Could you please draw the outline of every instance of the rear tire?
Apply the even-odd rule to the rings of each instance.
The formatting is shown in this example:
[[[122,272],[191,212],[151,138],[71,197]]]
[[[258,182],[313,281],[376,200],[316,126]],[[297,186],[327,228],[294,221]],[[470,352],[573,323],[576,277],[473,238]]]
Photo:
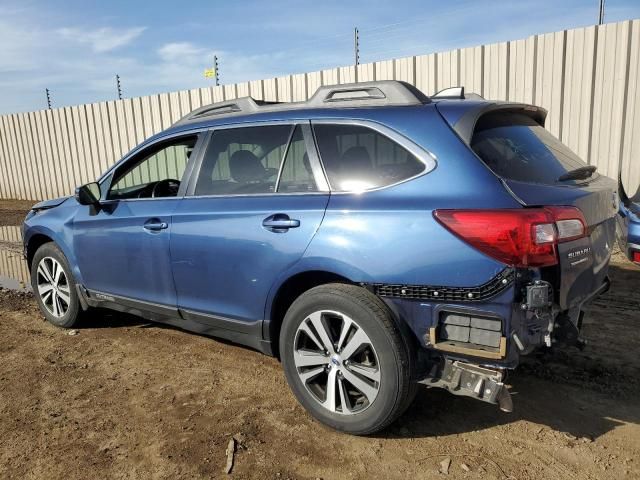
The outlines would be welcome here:
[[[296,299],[285,315],[280,335],[281,360],[289,386],[299,401],[315,419],[335,429],[357,435],[366,435],[382,430],[399,417],[409,405],[416,390],[411,380],[411,346],[405,341],[388,308],[379,298],[361,287],[345,284],[327,284],[309,290]]]
[[[72,275],[70,267],[66,258],[62,252],[53,242],[42,245],[36,252],[31,263],[31,284],[40,310],[47,320],[54,325],[64,328],[70,328],[76,325],[80,319],[81,309],[75,282]]]

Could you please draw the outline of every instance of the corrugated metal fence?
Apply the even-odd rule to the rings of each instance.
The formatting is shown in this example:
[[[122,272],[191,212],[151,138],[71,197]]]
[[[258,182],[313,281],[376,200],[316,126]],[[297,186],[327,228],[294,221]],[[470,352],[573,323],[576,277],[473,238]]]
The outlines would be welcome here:
[[[21,227],[17,226],[0,226],[0,287],[5,287],[15,289],[20,289],[27,288],[30,283],[28,270],[21,251],[22,243]]]
[[[34,112],[0,116],[0,198],[43,199],[69,194],[76,186],[93,180],[124,154],[146,138],[166,128],[191,110],[210,103],[250,95],[255,98],[273,101],[296,101],[308,99],[320,85],[355,82],[372,80],[395,79],[410,82],[429,95],[448,86],[460,85],[489,99],[520,101],[542,106],[549,110],[547,128],[602,173],[615,177],[620,164],[628,190],[635,191],[640,181],[640,19],[532,36],[525,39],[360,65],[357,70],[352,66],[223,86],[197,89]]]

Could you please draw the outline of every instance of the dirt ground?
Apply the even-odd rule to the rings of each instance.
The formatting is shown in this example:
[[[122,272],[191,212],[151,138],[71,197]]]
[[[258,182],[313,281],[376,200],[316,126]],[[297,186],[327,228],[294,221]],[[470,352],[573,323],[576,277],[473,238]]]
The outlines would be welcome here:
[[[396,424],[382,434],[362,439],[333,432],[312,420],[291,395],[277,360],[239,346],[145,322],[138,318],[115,313],[95,312],[74,335],[44,322],[30,293],[0,292],[0,478],[31,479],[139,478],[380,479],[506,479],[603,479],[640,478],[640,330],[640,270],[617,255],[611,269],[613,288],[593,306],[583,333],[590,344],[585,351],[567,350],[532,358],[510,378],[516,410],[511,414],[502,413],[494,406],[422,387],[413,406]],[[224,474],[227,444],[233,435],[240,441],[231,475]],[[0,226],[24,217],[24,207],[3,207],[0,201]],[[448,475],[438,472],[446,458],[451,460]]]
[[[29,208],[37,202],[29,200],[0,200],[0,226],[15,225],[20,225],[23,220]]]

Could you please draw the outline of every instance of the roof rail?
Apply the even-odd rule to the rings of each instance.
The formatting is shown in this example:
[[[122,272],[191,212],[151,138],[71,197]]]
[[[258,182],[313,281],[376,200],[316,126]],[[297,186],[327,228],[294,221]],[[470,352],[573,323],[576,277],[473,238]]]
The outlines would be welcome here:
[[[389,80],[325,86],[321,86],[310,99],[304,102],[271,102],[255,100],[251,97],[246,97],[219,102],[196,109],[177,121],[174,125],[180,125],[205,118],[223,116],[305,108],[335,108],[385,106],[402,106],[419,105],[431,102],[429,97],[412,85],[405,82]]]
[[[243,97],[235,99],[219,102],[201,107],[189,113],[184,119],[197,119],[203,117],[236,113],[250,113],[259,111],[260,107],[279,104],[282,102],[272,102],[256,100],[251,97]]]
[[[429,98],[414,86],[405,82],[389,80],[381,81],[364,82],[339,85],[321,86],[306,103],[309,107],[344,106],[351,107],[355,106],[398,105],[418,105],[430,102]]]

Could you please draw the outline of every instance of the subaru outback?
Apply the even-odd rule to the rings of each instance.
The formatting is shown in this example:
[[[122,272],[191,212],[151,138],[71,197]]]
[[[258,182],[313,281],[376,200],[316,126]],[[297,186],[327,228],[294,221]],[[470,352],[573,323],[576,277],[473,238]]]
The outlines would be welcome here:
[[[580,330],[588,304],[610,286],[607,274],[618,210],[616,182],[596,172],[544,128],[546,111],[533,105],[485,100],[456,86],[429,97],[411,85],[393,80],[321,87],[307,102],[275,103],[242,98],[201,107],[134,149],[93,183],[78,187],[74,196],[37,203],[28,214],[23,229],[24,247],[35,295],[43,315],[56,326],[71,328],[93,307],[106,307],[202,334],[227,339],[278,357],[291,390],[311,415],[324,424],[352,434],[367,434],[385,428],[409,407],[420,384],[492,403],[509,412],[514,408],[504,376],[536,348],[580,345]]]

